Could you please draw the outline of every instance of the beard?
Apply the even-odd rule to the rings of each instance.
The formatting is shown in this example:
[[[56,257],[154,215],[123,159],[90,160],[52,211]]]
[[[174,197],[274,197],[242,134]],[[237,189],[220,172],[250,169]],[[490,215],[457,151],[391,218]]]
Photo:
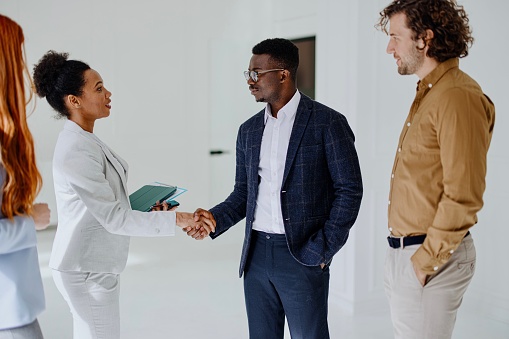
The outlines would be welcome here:
[[[410,75],[414,74],[421,68],[424,63],[424,52],[419,51],[415,45],[411,50],[410,54],[405,57],[401,57],[400,62],[402,63],[398,67],[398,73],[401,75]]]
[[[275,102],[279,101],[281,98],[281,93],[274,89],[269,89],[265,88],[265,90],[260,88],[256,86],[249,86],[249,89],[256,89],[257,91],[253,93],[256,102],[272,103]]]

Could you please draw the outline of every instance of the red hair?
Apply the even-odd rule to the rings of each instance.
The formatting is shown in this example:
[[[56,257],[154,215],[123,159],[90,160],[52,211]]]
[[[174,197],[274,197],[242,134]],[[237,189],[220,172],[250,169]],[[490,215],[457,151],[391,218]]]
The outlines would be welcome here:
[[[17,215],[31,215],[34,201],[42,185],[42,179],[36,165],[33,138],[27,124],[25,86],[25,80],[31,85],[31,79],[25,62],[23,45],[24,41],[23,31],[19,25],[7,17],[0,15],[0,133],[1,163],[5,169],[6,175],[3,188],[3,197],[1,209],[3,215],[11,219]],[[28,102],[32,97],[32,87],[27,85],[29,95]]]

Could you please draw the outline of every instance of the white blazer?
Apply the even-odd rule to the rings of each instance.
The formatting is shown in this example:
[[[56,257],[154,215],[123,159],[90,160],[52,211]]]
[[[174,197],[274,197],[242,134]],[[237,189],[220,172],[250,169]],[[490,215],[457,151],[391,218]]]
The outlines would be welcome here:
[[[176,212],[146,212],[132,211],[128,197],[127,182],[128,164],[92,133],[86,132],[74,122],[67,120],[58,138],[53,158],[53,173],[58,215],[58,225],[49,265],[53,269],[61,271],[77,271],[103,273],[119,273],[123,271],[127,260],[130,236],[171,236],[175,234]]]

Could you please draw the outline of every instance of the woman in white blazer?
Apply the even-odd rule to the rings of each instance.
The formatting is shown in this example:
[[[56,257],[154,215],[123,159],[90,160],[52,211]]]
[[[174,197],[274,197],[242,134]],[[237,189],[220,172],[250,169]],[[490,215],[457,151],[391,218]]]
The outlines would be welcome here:
[[[68,60],[68,54],[48,51],[34,68],[34,81],[37,94],[47,100],[60,116],[68,119],[56,143],[53,162],[53,174],[57,205],[58,225],[50,260],[54,281],[73,313],[74,338],[99,338],[112,339],[119,338],[119,276],[126,264],[130,236],[174,236],[176,225],[183,228],[204,226],[207,233],[214,230],[215,225],[209,221],[196,223],[191,213],[157,211],[148,213],[133,211],[130,206],[127,189],[128,164],[93,133],[94,124],[97,119],[108,117],[111,109],[111,94],[104,86],[101,76],[82,61]]]

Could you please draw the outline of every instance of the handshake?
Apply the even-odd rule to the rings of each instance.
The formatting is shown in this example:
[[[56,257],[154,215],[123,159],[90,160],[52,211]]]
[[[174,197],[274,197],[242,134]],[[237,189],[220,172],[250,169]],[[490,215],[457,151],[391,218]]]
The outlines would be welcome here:
[[[214,216],[209,211],[198,208],[194,213],[182,212],[176,212],[176,222],[177,226],[181,227],[183,231],[193,238],[197,240],[201,240],[208,236],[210,232],[214,232],[216,227],[216,222]]]
[[[214,232],[216,227],[216,222],[214,216],[209,211],[198,208],[194,213],[184,212],[176,212],[176,222],[177,226],[181,227],[183,231],[196,240],[201,240],[208,236],[210,232]],[[172,207],[165,201],[161,204],[158,200],[156,204],[150,211],[173,211],[177,209],[177,206]]]

